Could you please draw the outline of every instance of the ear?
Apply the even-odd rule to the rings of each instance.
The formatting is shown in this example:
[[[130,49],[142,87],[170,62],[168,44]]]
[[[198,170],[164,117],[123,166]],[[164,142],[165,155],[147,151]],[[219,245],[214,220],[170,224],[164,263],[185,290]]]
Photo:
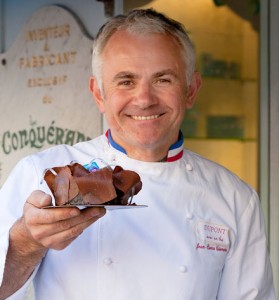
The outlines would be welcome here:
[[[92,94],[96,104],[100,112],[103,113],[105,112],[104,103],[104,101],[101,90],[98,84],[96,77],[93,76],[89,78],[89,87],[90,91]]]
[[[190,86],[188,87],[187,94],[186,105],[186,109],[191,109],[195,103],[196,97],[201,86],[202,80],[199,72],[194,72]]]

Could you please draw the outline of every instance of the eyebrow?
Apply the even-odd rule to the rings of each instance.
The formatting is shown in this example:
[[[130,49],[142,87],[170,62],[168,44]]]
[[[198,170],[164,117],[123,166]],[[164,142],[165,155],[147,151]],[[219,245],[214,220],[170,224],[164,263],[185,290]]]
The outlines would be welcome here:
[[[165,75],[170,75],[176,77],[174,78],[178,78],[177,74],[171,69],[166,69],[161,71],[160,71],[153,74],[153,77],[156,78],[161,77]]]
[[[127,71],[123,71],[118,73],[113,77],[113,82],[114,82],[120,79],[130,79],[139,78],[139,75],[136,74],[132,72]]]
[[[140,78],[140,75],[137,74],[129,71],[122,71],[118,73],[113,77],[113,82],[116,82],[117,80],[126,79],[136,79]],[[164,70],[163,70],[156,72],[151,76],[154,78],[158,78],[166,75],[170,75],[174,77],[174,78],[178,78],[177,74],[171,69],[166,69]]]

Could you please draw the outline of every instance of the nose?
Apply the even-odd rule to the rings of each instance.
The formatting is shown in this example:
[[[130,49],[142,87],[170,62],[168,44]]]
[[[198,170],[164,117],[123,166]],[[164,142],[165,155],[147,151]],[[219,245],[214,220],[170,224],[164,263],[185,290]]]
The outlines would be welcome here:
[[[134,104],[138,106],[138,107],[142,109],[146,109],[156,104],[157,104],[157,98],[154,89],[150,83],[148,82],[142,82],[140,83],[139,83],[135,90],[134,99]]]

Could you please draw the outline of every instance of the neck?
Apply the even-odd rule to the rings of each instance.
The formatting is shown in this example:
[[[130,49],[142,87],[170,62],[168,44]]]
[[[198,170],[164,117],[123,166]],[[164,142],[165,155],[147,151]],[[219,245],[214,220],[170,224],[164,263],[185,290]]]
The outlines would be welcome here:
[[[132,149],[132,151],[127,150],[126,152],[128,157],[138,160],[142,161],[151,162],[167,162],[168,146],[167,149],[163,151],[162,150],[161,148],[157,151],[153,149],[152,150],[146,149],[140,150],[142,149]]]

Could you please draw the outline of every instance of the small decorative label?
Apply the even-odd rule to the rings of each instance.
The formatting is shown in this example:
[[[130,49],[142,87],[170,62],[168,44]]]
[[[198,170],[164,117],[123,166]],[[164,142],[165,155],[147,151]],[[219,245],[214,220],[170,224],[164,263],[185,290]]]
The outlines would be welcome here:
[[[92,161],[89,163],[84,165],[84,169],[85,168],[90,172],[94,172],[94,171],[99,169],[99,168],[98,164],[94,161]]]
[[[95,158],[97,159],[93,159],[90,163],[84,165],[84,169],[85,167],[89,172],[93,172],[101,168],[108,167],[110,167],[108,163],[106,163],[103,159],[99,158]]]

